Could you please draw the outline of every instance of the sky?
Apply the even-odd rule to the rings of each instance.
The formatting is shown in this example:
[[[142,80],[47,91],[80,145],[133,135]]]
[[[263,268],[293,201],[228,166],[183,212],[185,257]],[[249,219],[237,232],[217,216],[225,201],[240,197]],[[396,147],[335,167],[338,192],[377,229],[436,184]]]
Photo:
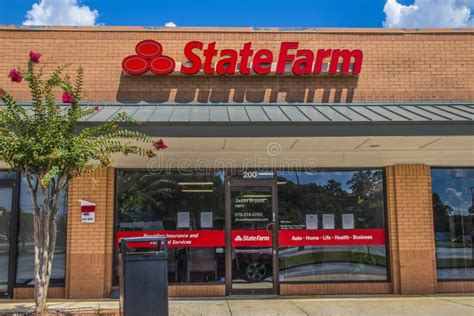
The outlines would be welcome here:
[[[377,27],[400,28],[474,27],[474,0],[237,0],[231,1],[217,0],[51,0],[0,0],[0,25],[85,25],[171,27],[180,26],[223,26],[234,27],[238,26],[267,27]]]
[[[433,191],[439,195],[443,203],[452,207],[454,215],[459,215],[470,216],[469,209],[473,204],[474,200],[473,192],[474,190],[474,170],[470,169],[463,169],[432,169],[432,175]]]

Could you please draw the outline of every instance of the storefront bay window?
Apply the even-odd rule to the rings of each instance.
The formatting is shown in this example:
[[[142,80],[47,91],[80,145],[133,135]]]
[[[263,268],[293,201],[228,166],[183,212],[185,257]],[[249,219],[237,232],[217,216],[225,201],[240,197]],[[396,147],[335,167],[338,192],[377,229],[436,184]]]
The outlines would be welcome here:
[[[367,170],[300,172],[294,171],[278,172],[279,242],[279,258],[280,266],[279,277],[281,282],[357,281],[384,281],[388,280],[385,223],[384,188],[383,173],[382,169]]]
[[[33,228],[34,224],[33,218],[34,214],[31,200],[25,178],[19,175],[15,172],[7,171],[0,171],[0,263],[0,295],[12,295],[6,291],[11,291],[13,287],[34,287],[34,232]],[[51,274],[50,286],[64,286],[65,280],[66,237],[67,221],[67,190],[60,200],[57,222],[57,239]]]
[[[280,282],[315,282],[388,281],[384,177],[383,169],[365,169],[363,170],[317,171],[306,172],[298,171],[283,171],[269,172],[273,176],[264,181],[275,181],[277,186],[278,226],[278,273]],[[169,256],[168,269],[170,283],[225,283],[225,270],[225,172],[212,172],[205,174],[191,171],[182,173],[174,172],[155,173],[144,171],[117,171],[116,230],[116,246],[122,237],[165,235],[169,238]],[[256,260],[263,263],[272,255],[261,254]],[[232,260],[239,258],[239,253],[232,251]],[[231,202],[229,212],[235,213]],[[115,284],[119,280],[115,272]],[[271,276],[271,268],[267,274]]]
[[[203,174],[189,172],[185,173],[173,172],[153,173],[145,171],[117,171],[117,192],[116,243],[123,237],[167,235],[169,242],[168,277],[169,283],[224,283],[225,267],[224,198],[224,174],[220,172]],[[114,280],[117,284],[117,274]]]
[[[437,275],[439,280],[474,280],[474,249],[473,245],[474,235],[474,168],[433,168],[431,172],[432,178],[432,190],[436,253]]]
[[[34,244],[33,225],[34,227],[33,217],[34,213],[31,198],[29,194],[26,179],[21,176],[19,207],[19,219],[18,236],[17,257],[16,280],[17,286],[34,286]],[[59,204],[59,209],[57,217],[57,234],[56,247],[54,256],[50,282],[50,286],[64,285],[65,281],[66,238],[67,218],[67,192],[61,198]]]

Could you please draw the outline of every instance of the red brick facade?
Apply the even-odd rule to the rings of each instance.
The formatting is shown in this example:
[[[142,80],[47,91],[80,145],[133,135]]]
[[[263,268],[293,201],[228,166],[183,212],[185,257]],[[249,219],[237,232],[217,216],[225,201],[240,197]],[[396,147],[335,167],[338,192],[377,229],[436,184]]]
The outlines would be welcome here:
[[[41,64],[48,74],[56,64],[71,63],[71,69],[80,65],[84,68],[85,100],[98,101],[201,102],[334,102],[385,101],[474,100],[474,75],[471,62],[474,58],[474,33],[472,29],[424,31],[323,29],[316,31],[255,31],[251,29],[164,29],[153,31],[140,28],[46,28],[42,30],[3,28],[0,32],[1,48],[0,74],[7,74],[11,67],[22,64],[31,49],[43,53]],[[365,53],[360,76],[300,76],[231,76],[227,77],[213,76],[170,76],[166,77],[146,76],[131,77],[122,75],[120,64],[123,58],[134,53],[135,44],[144,39],[153,39],[161,42],[165,53],[179,62],[184,61],[183,48],[188,41],[197,40],[206,43],[216,41],[218,48],[240,49],[245,42],[252,42],[254,51],[265,47],[277,53],[281,41],[300,41],[300,48],[315,50],[322,48],[334,48],[360,49]],[[17,99],[30,99],[26,87],[9,83],[6,76],[0,76],[0,86],[12,91]]]
[[[426,294],[435,293],[436,287],[436,275],[433,214],[431,196],[430,167],[423,165],[396,165],[387,167],[388,210],[391,257],[393,292],[403,294]]]
[[[112,266],[113,236],[113,185],[114,173],[113,169],[102,169],[74,180],[69,187],[67,243],[66,292],[66,297],[75,298],[107,297],[111,289]],[[86,199],[97,204],[95,223],[89,225],[81,223],[81,214],[78,199]]]
[[[304,102],[417,101],[474,101],[474,29],[433,31],[369,30],[268,31],[256,31],[249,29],[174,29],[146,30],[139,28],[46,28],[42,30],[4,28],[0,30],[0,74],[6,74],[13,65],[21,65],[31,49],[42,53],[41,65],[48,74],[56,64],[73,63],[72,68],[80,65],[84,68],[85,100],[118,102],[239,102]],[[437,282],[432,208],[430,166],[417,164],[386,166],[386,180],[390,270],[390,282],[293,285],[281,285],[281,294],[358,294],[367,293],[424,294],[447,292],[474,292],[474,282]],[[185,43],[192,40],[215,41],[220,48],[239,49],[244,42],[253,42],[254,49],[267,48],[277,51],[281,41],[300,41],[300,48],[315,50],[322,48],[337,48],[360,49],[365,53],[360,76],[235,76],[231,77],[207,76],[141,76],[135,77],[123,75],[120,66],[123,57],[133,54],[136,43],[144,39],[153,39],[162,43],[166,54],[181,62],[184,58],[182,50]],[[108,297],[112,289],[115,169],[109,168],[80,177],[70,183],[67,234],[66,287],[53,290],[51,295],[69,298],[91,298]],[[217,296],[226,294],[223,286],[183,286],[170,286],[170,296]],[[86,199],[97,203],[96,220],[95,224],[81,224],[78,199]],[[17,99],[30,100],[26,86],[11,84],[5,75],[0,75],[0,86],[11,91]],[[14,296],[20,298],[31,296],[31,289],[17,288]]]

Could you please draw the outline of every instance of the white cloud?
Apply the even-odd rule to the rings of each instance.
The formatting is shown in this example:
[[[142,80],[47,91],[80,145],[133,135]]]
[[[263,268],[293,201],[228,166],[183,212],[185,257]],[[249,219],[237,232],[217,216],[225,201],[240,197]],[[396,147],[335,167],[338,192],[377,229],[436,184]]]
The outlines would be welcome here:
[[[165,27],[177,27],[177,26],[174,22],[170,21],[166,23],[165,22]]]
[[[453,209],[453,214],[458,215],[469,215],[469,214],[468,210],[471,205],[471,201],[467,200],[465,200],[463,196],[463,192],[457,191],[455,188],[449,187],[446,189],[447,197],[446,201],[448,205],[450,205]]]
[[[460,202],[464,201],[462,197],[462,192],[456,190],[455,188],[450,187],[446,189],[446,193],[448,194],[450,200],[454,202]]]
[[[474,21],[472,13],[474,9],[474,0],[414,0],[413,5],[403,5],[394,0],[387,0],[384,8],[384,12],[386,16],[383,26],[389,28],[449,28],[470,27],[474,27]]]
[[[91,10],[87,5],[80,5],[80,1],[76,0],[40,0],[39,3],[34,3],[31,10],[26,13],[23,25],[51,25],[74,26],[89,26],[96,25],[96,19],[98,18],[99,14],[97,10]]]

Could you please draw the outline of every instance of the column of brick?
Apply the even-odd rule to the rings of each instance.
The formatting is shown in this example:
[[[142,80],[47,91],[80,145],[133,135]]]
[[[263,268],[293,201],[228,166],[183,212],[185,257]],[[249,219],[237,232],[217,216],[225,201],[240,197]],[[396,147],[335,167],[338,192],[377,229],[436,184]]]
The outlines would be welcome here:
[[[436,269],[431,187],[431,177],[429,165],[396,165],[387,168],[389,224],[392,275],[394,292],[402,294],[425,294],[436,293]]]
[[[115,190],[115,168],[109,168],[107,174],[107,199],[106,222],[106,228],[105,255],[104,278],[104,292],[108,297],[112,289],[113,263],[114,237],[114,212]]]
[[[91,298],[108,297],[111,284],[111,265],[113,244],[111,239],[113,227],[113,189],[109,188],[113,183],[113,169],[100,169],[72,180],[69,185],[68,208],[67,255],[66,298]],[[95,223],[81,223],[80,199],[96,203]]]
[[[400,268],[398,248],[398,231],[396,211],[395,195],[394,167],[387,167],[386,170],[386,188],[385,186],[387,197],[387,217],[389,241],[389,255],[390,263],[389,261],[391,276],[392,293],[396,294],[400,294],[400,274],[399,276]]]

